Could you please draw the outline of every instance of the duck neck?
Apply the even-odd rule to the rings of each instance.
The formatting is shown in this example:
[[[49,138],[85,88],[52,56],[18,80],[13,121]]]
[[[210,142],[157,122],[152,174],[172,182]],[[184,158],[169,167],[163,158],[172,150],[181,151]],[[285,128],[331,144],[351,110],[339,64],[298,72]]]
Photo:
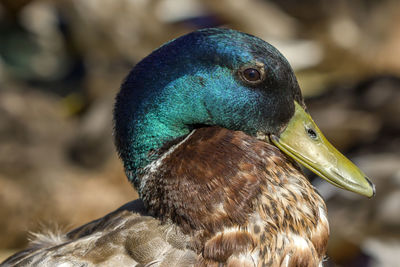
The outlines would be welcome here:
[[[129,161],[125,161],[125,168],[127,172],[129,180],[134,182],[138,174],[142,173],[144,168],[160,157],[161,148],[165,146],[169,143],[173,144],[175,139],[176,140],[183,136],[187,135],[190,131],[189,125],[186,125],[176,120],[168,114],[163,114],[163,116],[154,117],[150,114],[140,116],[139,120],[142,122],[134,128],[132,147],[131,148],[132,154]]]
[[[138,178],[147,166],[158,159],[162,153],[181,138],[188,134],[195,128],[198,123],[210,122],[209,115],[204,106],[201,95],[194,96],[192,92],[190,97],[191,101],[185,101],[189,93],[179,89],[175,85],[168,93],[160,95],[155,95],[143,102],[137,107],[132,124],[126,131],[128,138],[123,138],[125,144],[119,145],[121,157],[123,158],[125,170],[129,180],[138,188],[140,182]]]

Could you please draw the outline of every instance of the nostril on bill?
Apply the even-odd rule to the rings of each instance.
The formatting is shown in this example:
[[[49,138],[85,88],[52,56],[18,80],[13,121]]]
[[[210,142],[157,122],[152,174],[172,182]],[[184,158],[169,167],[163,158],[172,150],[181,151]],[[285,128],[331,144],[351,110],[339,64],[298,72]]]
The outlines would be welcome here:
[[[316,138],[317,140],[317,134],[313,129],[310,128],[306,129],[306,130],[309,137],[315,140]]]

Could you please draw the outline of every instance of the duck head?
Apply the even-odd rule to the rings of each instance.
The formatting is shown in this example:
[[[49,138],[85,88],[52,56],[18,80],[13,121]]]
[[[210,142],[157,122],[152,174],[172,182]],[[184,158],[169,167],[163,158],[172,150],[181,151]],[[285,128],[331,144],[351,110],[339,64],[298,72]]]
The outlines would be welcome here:
[[[152,162],[159,157],[158,151],[167,144],[177,142],[197,128],[217,125],[232,130],[238,130],[273,144],[298,162],[329,182],[341,188],[369,197],[373,196],[375,192],[374,186],[356,166],[333,147],[326,139],[308,114],[294,73],[286,59],[273,46],[254,36],[228,29],[203,29],[186,35],[165,44],[138,63],[126,78],[117,97],[114,115],[115,125],[115,137],[117,149],[123,161],[128,178],[140,192],[139,174]]]

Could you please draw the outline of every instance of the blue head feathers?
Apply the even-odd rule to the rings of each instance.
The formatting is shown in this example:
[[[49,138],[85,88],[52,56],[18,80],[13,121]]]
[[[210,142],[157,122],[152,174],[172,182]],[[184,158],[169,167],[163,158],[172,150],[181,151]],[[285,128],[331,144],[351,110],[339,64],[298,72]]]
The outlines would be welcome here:
[[[135,177],[140,170],[154,159],[151,155],[165,143],[186,135],[194,128],[207,125],[216,125],[233,130],[240,130],[254,136],[257,132],[270,133],[278,133],[294,114],[294,100],[302,104],[301,93],[292,69],[284,57],[271,45],[256,37],[229,29],[204,29],[186,35],[165,44],[136,65],[125,80],[117,97],[114,116],[116,145],[125,167],[129,179],[136,184]]]

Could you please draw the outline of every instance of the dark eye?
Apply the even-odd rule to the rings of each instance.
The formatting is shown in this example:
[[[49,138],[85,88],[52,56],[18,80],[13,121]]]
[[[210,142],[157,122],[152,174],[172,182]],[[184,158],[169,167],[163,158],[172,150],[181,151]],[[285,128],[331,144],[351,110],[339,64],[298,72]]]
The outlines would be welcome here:
[[[252,68],[248,68],[243,71],[243,77],[246,81],[251,82],[256,82],[261,80],[261,74],[258,69]]]
[[[264,65],[258,62],[253,65],[249,66],[245,66],[240,69],[239,72],[240,79],[247,83],[248,84],[255,85],[261,82],[265,79],[265,76]]]

